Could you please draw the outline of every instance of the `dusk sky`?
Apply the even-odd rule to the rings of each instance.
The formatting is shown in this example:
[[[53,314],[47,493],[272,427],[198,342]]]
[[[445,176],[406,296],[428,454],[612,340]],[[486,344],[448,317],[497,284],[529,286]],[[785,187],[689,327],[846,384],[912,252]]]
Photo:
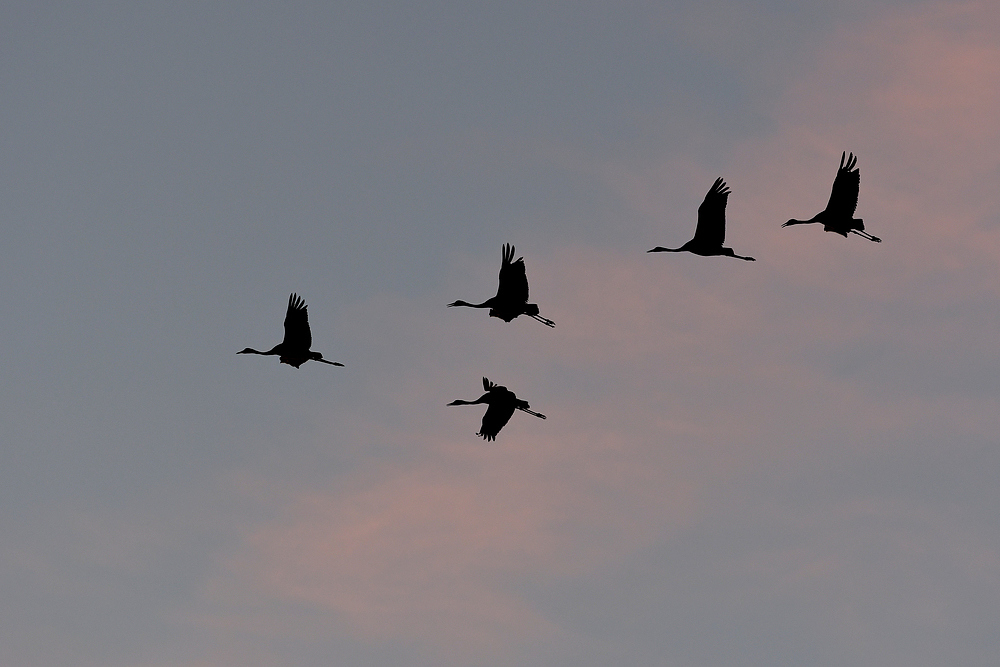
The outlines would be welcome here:
[[[1000,2],[767,0],[227,3],[177,2],[5,2],[0,9],[0,314],[0,667],[843,667],[995,666],[1000,641]],[[857,214],[882,244],[781,223],[823,210],[843,151],[857,154],[862,183]],[[446,303],[493,296],[504,242],[525,258],[532,299],[556,328],[522,317],[510,323]],[[758,261],[645,252],[691,239],[701,201],[718,176],[730,185],[727,244]],[[235,354],[278,344],[290,292],[307,302],[315,349],[345,368]],[[493,443],[476,438],[484,408],[445,405],[481,395],[483,375],[511,389],[549,419],[516,413]]]

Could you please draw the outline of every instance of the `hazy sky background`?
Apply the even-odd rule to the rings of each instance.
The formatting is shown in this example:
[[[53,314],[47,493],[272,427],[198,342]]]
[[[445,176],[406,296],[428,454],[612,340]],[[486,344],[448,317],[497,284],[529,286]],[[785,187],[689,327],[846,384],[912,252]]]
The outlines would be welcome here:
[[[16,667],[593,666],[736,667],[993,665],[1000,650],[1000,311],[1000,4],[983,2],[616,1],[612,2],[68,3],[5,2],[0,10],[0,280],[0,402],[0,665]],[[824,208],[842,151],[857,153],[862,177],[858,215],[883,244],[779,224]],[[525,257],[532,295],[556,329],[522,318],[509,324],[445,303],[491,297],[505,241]],[[690,239],[700,202],[718,175],[730,184],[728,245],[758,262],[644,252]],[[307,364],[298,370],[236,350],[277,344],[289,292],[307,300],[315,348],[346,368]],[[445,408],[446,402],[480,395],[482,375],[508,386],[549,419],[516,414],[494,444],[476,439],[482,408]]]

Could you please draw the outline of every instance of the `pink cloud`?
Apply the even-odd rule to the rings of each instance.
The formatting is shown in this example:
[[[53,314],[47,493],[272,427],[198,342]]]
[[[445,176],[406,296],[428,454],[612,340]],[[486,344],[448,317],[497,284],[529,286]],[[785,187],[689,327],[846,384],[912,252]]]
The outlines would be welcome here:
[[[405,468],[389,466],[369,471],[342,490],[319,490],[301,494],[278,519],[259,527],[247,538],[244,553],[229,563],[234,572],[244,572],[263,594],[310,604],[330,613],[365,638],[408,639],[435,646],[459,662],[560,632],[547,617],[516,591],[515,582],[579,576],[635,548],[670,521],[679,526],[689,514],[690,492],[682,483],[663,493],[650,486],[662,480],[643,467],[644,458],[629,457],[629,443],[580,435],[573,450],[551,437],[527,436],[524,429],[508,427],[501,446],[480,446],[470,438],[441,445],[425,462]]]
[[[406,462],[372,463],[326,485],[292,489],[280,515],[255,527],[225,565],[227,575],[265,598],[307,603],[364,638],[416,640],[456,662],[566,632],[525,593],[535,584],[590,575],[701,519],[733,510],[713,504],[712,494],[737,475],[865,454],[929,429],[984,431],[995,425],[993,399],[918,394],[903,380],[838,372],[836,357],[869,345],[873,364],[885,358],[879,347],[903,350],[921,362],[954,348],[962,355],[988,354],[991,342],[943,316],[958,298],[970,313],[978,300],[995,295],[1000,239],[989,221],[1000,203],[995,185],[1000,159],[1000,48],[994,44],[1000,13],[992,4],[945,4],[888,12],[874,22],[845,28],[820,44],[804,77],[791,81],[775,108],[776,131],[736,146],[725,176],[733,189],[729,210],[731,245],[760,259],[755,266],[719,258],[646,256],[650,243],[681,243],[694,229],[697,206],[714,177],[692,156],[670,156],[659,165],[583,164],[580,168],[602,176],[629,205],[657,222],[637,233],[635,254],[566,244],[547,257],[527,256],[533,294],[559,326],[551,333],[523,321],[484,332],[482,321],[427,313],[417,304],[369,304],[362,335],[374,344],[403,329],[422,366],[388,373],[375,382],[397,414],[390,427],[369,416],[351,421],[352,447],[363,450],[367,436],[411,450]],[[811,216],[825,205],[842,149],[858,152],[863,176],[859,213],[885,242],[880,246],[811,229],[779,229],[786,218]],[[443,407],[444,400],[475,393],[479,375],[515,356],[507,377],[498,377],[551,417],[545,424],[517,414],[494,446],[474,440],[481,412]],[[838,550],[811,547],[761,555],[782,588],[795,592],[815,581],[834,581],[859,564]],[[996,553],[977,543],[968,558],[992,571]],[[838,517],[825,515],[820,520],[836,535]],[[583,378],[578,384],[542,377]],[[484,370],[467,370],[473,358]]]

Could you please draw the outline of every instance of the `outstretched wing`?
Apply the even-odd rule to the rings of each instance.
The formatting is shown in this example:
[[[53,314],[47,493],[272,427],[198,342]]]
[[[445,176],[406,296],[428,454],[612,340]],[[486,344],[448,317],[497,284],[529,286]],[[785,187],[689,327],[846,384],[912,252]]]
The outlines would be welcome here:
[[[715,181],[698,210],[698,221],[694,239],[699,246],[710,247],[721,247],[725,240],[725,212],[730,191],[721,177]]]
[[[505,401],[501,402],[492,402],[483,417],[481,426],[480,435],[487,440],[494,440],[501,429],[506,425],[513,414],[515,409],[513,402]]]
[[[283,344],[287,348],[309,351],[312,341],[310,328],[308,323],[307,306],[302,298],[292,292],[289,298],[288,306],[284,323],[285,334]]]
[[[488,399],[488,408],[483,417],[479,435],[488,440],[494,440],[499,432],[508,422],[520,402],[513,393],[503,386],[495,384],[484,377],[483,382],[484,388],[490,393],[482,399]]]
[[[849,156],[842,154],[841,164],[834,182],[830,199],[825,211],[839,217],[853,218],[858,203],[860,179],[860,173],[856,165],[857,159],[852,152]]]
[[[499,283],[497,296],[500,301],[510,303],[527,303],[529,293],[524,262],[522,257],[513,262],[514,248],[511,244],[505,244],[503,250],[503,258],[499,276]]]

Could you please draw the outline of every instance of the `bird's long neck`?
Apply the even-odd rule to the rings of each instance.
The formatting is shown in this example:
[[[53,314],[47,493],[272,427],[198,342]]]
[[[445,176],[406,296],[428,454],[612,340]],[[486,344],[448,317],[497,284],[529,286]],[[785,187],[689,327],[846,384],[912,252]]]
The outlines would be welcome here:
[[[452,303],[448,304],[448,307],[462,306],[474,308],[483,308],[492,307],[491,300],[478,304],[474,304],[459,300]]]
[[[274,355],[278,354],[274,349],[267,351],[259,351],[255,349],[250,348],[246,348],[238,353],[239,354],[245,354],[249,353],[261,355]]]
[[[472,401],[467,401],[459,399],[452,402],[448,404],[449,406],[458,405],[473,405],[477,404],[488,403],[489,393],[482,395],[479,399]]]
[[[816,223],[821,222],[824,215],[825,211],[818,214],[812,218],[807,220],[790,219],[785,223],[781,226],[788,226],[795,225]]]
[[[681,252],[685,250],[681,248],[667,248],[658,246],[646,252]]]

